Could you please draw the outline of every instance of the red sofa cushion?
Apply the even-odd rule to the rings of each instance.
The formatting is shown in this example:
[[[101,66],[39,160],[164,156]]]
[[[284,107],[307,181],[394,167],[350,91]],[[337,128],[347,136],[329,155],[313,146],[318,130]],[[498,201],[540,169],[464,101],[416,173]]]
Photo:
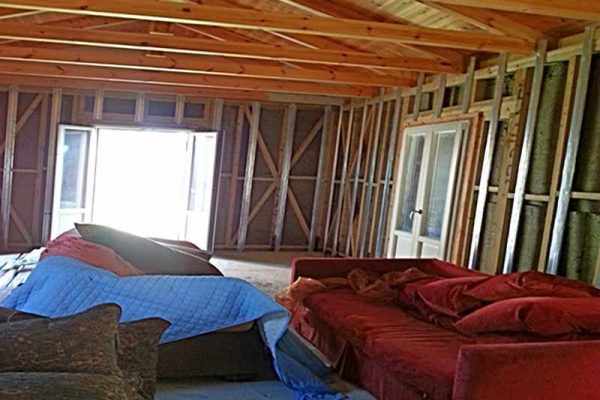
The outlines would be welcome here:
[[[466,334],[473,335],[485,333],[504,333],[509,332],[530,333],[543,336],[553,336],[569,334],[600,334],[600,298],[563,298],[541,297],[527,297],[525,298],[518,298],[497,302],[482,308],[466,316],[459,321],[455,325],[458,330]]]
[[[475,276],[476,277],[467,277],[440,279],[422,286],[417,289],[417,294],[432,311],[452,317],[458,318],[466,312],[473,310],[481,305],[482,301],[470,296],[465,295],[465,292],[488,278]]]
[[[462,345],[475,343],[475,340],[415,318],[398,306],[368,302],[348,289],[338,289],[314,294],[305,299],[304,304],[323,321],[346,339],[369,358],[375,360],[398,379],[418,388],[429,395],[433,399],[447,399],[451,397],[452,389],[459,349]]]
[[[587,297],[600,295],[600,290],[581,282],[576,281],[556,276],[533,271],[494,276],[488,278],[483,282],[466,291],[465,295],[487,302],[494,302],[512,298],[538,296],[551,297]]]

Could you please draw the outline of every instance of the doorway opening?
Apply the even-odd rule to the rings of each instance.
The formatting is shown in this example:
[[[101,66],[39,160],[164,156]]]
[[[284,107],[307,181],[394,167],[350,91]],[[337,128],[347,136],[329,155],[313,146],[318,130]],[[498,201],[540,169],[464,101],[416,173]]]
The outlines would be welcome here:
[[[190,241],[203,249],[208,249],[209,230],[212,205],[213,181],[217,151],[217,135],[214,131],[202,133],[180,130],[101,127],[82,127],[65,125],[60,127],[58,140],[52,230],[52,238],[72,228],[74,222],[87,222],[105,225],[141,236]]]

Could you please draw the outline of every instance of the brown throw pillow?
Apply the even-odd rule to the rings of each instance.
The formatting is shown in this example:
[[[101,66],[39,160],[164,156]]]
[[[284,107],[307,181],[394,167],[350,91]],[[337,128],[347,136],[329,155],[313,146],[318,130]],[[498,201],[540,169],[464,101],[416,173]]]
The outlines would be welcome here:
[[[22,372],[0,373],[0,399],[5,400],[133,400],[133,398],[128,398],[124,389],[123,381],[117,376],[94,374],[64,373],[46,372],[42,373]]]
[[[164,331],[170,326],[170,322],[157,318],[153,318],[119,325],[118,364],[121,369],[128,384],[135,387],[137,393],[142,399],[153,400],[156,388],[157,373],[158,351],[160,339]]]
[[[65,372],[117,375],[121,372],[118,367],[116,350],[118,321],[121,311],[119,306],[111,304],[97,306],[79,314],[63,318],[51,319],[31,319],[4,323],[0,325],[0,372]]]
[[[75,224],[77,230],[84,240],[96,243],[110,248],[146,274],[193,275],[223,275],[218,269],[204,259],[188,253],[181,252],[152,240],[100,225],[88,224]]]

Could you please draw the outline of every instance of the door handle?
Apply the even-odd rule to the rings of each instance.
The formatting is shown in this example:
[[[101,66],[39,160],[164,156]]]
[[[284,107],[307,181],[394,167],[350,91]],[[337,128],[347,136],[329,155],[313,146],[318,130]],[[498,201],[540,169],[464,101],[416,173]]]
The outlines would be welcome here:
[[[424,210],[420,209],[414,209],[412,210],[411,210],[409,215],[411,220],[413,219],[415,213],[416,214],[422,215]]]

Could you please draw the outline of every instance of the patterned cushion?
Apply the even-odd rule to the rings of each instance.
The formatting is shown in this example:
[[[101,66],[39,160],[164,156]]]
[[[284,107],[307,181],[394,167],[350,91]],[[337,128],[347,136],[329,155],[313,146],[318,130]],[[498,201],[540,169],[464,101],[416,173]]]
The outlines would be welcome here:
[[[37,373],[8,372],[0,374],[0,399],[7,400],[133,400],[133,398],[128,398],[123,387],[123,381],[117,376],[93,374],[65,373],[57,373],[51,372]]]
[[[8,322],[0,325],[0,349],[2,349],[0,360],[0,372],[66,372],[117,375],[121,372],[118,367],[116,350],[118,321],[121,311],[117,305],[107,304],[98,306],[79,314],[69,317],[53,319],[32,319]]]
[[[119,328],[118,364],[122,371],[128,384],[135,387],[138,394],[142,399],[153,400],[156,388],[158,353],[158,348],[161,335],[171,325],[167,321],[157,318],[153,318],[129,323],[121,324]]]

